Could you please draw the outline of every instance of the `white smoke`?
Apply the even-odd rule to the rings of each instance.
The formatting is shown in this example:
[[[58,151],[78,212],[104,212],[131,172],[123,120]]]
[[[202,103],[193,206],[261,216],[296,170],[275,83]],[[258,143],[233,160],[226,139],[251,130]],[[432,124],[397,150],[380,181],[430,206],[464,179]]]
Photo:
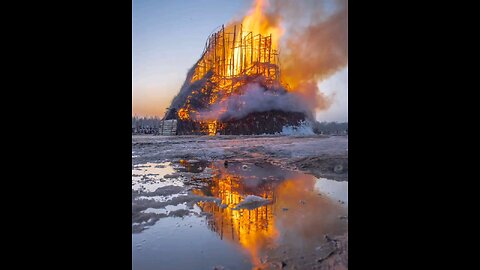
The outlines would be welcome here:
[[[199,120],[221,120],[240,119],[254,112],[265,112],[275,110],[282,111],[299,112],[307,114],[310,112],[309,108],[303,99],[297,95],[284,91],[286,90],[281,89],[274,91],[266,91],[263,87],[256,83],[246,84],[245,91],[240,95],[232,95],[226,100],[213,105],[206,111],[201,112],[197,118]]]

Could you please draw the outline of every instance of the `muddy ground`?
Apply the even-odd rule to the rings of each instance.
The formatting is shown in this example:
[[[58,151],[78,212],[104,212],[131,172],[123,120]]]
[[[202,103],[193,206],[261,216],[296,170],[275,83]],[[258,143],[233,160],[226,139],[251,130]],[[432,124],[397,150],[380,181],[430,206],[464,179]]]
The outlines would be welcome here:
[[[215,216],[219,209],[228,209],[229,205],[223,203],[217,194],[211,194],[208,186],[217,170],[228,170],[228,176],[237,174],[244,178],[264,179],[268,183],[268,177],[278,179],[290,172],[309,174],[319,179],[327,179],[342,182],[348,182],[348,136],[218,136],[214,137],[202,136],[151,136],[140,135],[132,137],[132,234],[140,234],[157,223],[160,219],[193,216]],[[348,269],[348,233],[343,229],[341,234],[333,235],[322,234],[318,247],[307,251],[287,246],[276,248],[269,256],[252,263],[255,269]],[[276,211],[281,214],[292,214],[295,208],[284,208]],[[267,200],[254,202],[252,209],[271,203]],[[320,209],[311,208],[310,215],[327,214]],[[343,211],[342,216],[338,216],[343,222],[348,222],[348,212]],[[245,267],[233,268],[220,265],[215,269],[245,269]],[[151,269],[143,265],[136,264],[133,269]],[[343,207],[344,201],[338,200],[338,205]],[[228,211],[238,210],[240,204]],[[307,202],[300,200],[300,208]],[[217,210],[208,213],[208,208]],[[309,203],[318,199],[312,197]],[[264,240],[260,237],[256,241]]]
[[[150,162],[162,162],[182,159],[225,160],[231,161],[248,160],[252,162],[268,162],[292,170],[297,170],[314,175],[339,181],[348,181],[348,136],[326,136],[318,135],[301,137],[289,136],[218,136],[214,137],[204,136],[132,136],[132,156],[136,156],[132,161],[132,165]]]

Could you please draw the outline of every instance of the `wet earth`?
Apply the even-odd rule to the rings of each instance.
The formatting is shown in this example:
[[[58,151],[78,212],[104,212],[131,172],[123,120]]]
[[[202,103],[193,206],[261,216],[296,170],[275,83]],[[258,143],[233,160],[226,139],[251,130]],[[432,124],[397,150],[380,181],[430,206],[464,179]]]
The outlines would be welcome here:
[[[132,241],[133,269],[348,269],[348,163],[346,156],[348,138],[312,138],[271,138],[259,137],[241,144],[242,138],[183,138],[184,144],[173,143],[170,148],[162,142],[165,138],[132,137]],[[320,155],[312,147],[316,142],[323,151]],[[278,153],[270,152],[270,148],[277,148]],[[164,155],[156,153],[160,150],[168,152]],[[324,176],[334,175],[337,180]],[[185,151],[190,144],[191,152]],[[321,146],[324,142],[331,146]],[[176,144],[181,146],[175,151]]]

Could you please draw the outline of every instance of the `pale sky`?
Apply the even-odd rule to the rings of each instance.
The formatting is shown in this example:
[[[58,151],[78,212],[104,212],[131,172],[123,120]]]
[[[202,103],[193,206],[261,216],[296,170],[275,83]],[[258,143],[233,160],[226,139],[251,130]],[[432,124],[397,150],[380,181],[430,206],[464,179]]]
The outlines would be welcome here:
[[[203,51],[206,39],[216,27],[226,24],[235,18],[241,18],[248,10],[251,5],[252,0],[180,0],[176,1],[168,0],[132,0],[132,115],[143,116],[163,116],[165,110],[169,105],[171,100],[178,92],[185,79],[187,71],[198,59]],[[317,113],[317,120],[322,121],[348,121],[348,84],[347,80],[348,68],[344,68],[339,72],[320,84],[320,89],[329,96],[335,93],[334,102],[329,110]]]

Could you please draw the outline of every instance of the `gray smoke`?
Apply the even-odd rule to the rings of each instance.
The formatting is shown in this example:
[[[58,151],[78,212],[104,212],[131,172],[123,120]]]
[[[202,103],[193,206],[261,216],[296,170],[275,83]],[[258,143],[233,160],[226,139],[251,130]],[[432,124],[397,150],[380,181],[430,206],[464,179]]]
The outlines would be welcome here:
[[[286,90],[281,89],[274,91],[268,91],[256,83],[246,84],[246,87],[244,93],[240,95],[232,95],[225,101],[213,105],[206,111],[202,111],[197,118],[199,120],[219,120],[240,119],[254,112],[265,112],[275,110],[306,113],[304,114],[309,115],[312,113],[309,107],[300,96],[284,91]]]
[[[181,107],[185,102],[188,95],[191,94],[194,85],[190,83],[191,80],[195,72],[196,63],[188,72],[185,80],[179,92],[174,98],[172,102],[171,107],[177,109]]]
[[[203,78],[192,83],[191,82],[192,78],[195,73],[195,69],[197,65],[198,61],[188,72],[187,76],[179,92],[173,99],[171,103],[170,108],[166,115],[166,119],[173,119],[175,116],[174,108],[176,111],[185,105],[188,96],[195,90],[199,90],[203,88],[211,78],[214,72],[207,72]]]

